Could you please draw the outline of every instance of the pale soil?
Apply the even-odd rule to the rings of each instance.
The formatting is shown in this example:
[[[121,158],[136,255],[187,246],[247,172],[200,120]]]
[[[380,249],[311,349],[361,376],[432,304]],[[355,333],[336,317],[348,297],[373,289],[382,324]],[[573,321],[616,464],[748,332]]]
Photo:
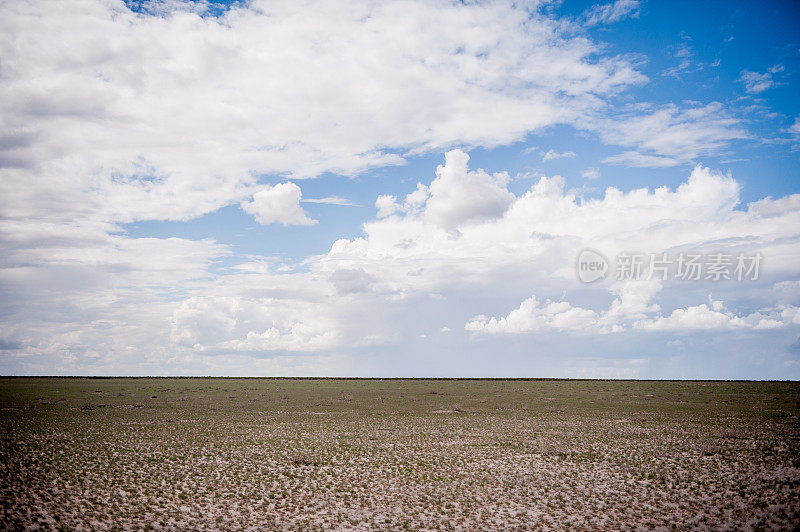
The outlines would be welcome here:
[[[0,528],[9,529],[61,528],[91,530],[118,529],[482,529],[796,529],[800,524],[800,433],[797,383],[642,383],[531,381],[245,381],[177,380],[105,380],[1,381],[3,403],[0,443]]]

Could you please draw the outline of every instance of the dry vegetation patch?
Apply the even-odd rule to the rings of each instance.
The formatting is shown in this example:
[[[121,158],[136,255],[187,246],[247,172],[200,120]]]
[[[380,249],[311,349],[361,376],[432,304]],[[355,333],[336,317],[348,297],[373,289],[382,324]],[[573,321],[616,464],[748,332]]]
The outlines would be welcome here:
[[[796,383],[682,383],[678,382],[214,379],[0,379],[0,529],[301,529],[637,529],[791,529],[800,526],[800,386]]]

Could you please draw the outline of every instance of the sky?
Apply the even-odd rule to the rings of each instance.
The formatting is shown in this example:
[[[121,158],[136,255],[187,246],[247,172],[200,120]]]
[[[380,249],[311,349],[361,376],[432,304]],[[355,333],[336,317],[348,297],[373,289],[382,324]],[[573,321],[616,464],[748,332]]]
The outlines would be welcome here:
[[[144,375],[552,377],[684,379],[800,379],[800,6],[797,2],[581,1],[466,2],[394,0],[200,2],[196,1],[38,0],[0,3],[0,373],[12,375]]]

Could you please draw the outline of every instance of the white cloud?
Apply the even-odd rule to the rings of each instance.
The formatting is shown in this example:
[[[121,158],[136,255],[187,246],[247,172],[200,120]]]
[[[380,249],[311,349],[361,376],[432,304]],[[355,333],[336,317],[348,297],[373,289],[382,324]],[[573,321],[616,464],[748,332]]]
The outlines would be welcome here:
[[[312,225],[297,184],[263,185],[264,178],[305,179],[329,172],[353,175],[374,167],[403,164],[406,157],[457,147],[494,147],[524,139],[530,132],[558,124],[599,132],[616,112],[611,96],[648,80],[632,62],[529,5],[513,3],[352,2],[348,4],[251,2],[237,4],[221,17],[197,16],[198,5],[166,1],[150,7],[152,15],[131,13],[123,4],[96,0],[68,2],[0,2],[0,49],[4,75],[0,82],[0,240],[3,249],[0,275],[7,312],[0,320],[0,342],[19,347],[7,365],[32,371],[117,372],[130,367],[153,373],[222,367],[213,357],[221,353],[268,354],[325,352],[324,364],[346,364],[338,349],[403,343],[402,321],[443,319],[403,305],[442,305],[449,323],[464,323],[466,308],[446,303],[502,277],[507,299],[516,303],[532,292],[522,279],[565,279],[564,266],[581,231],[596,236],[623,232],[603,220],[614,206],[580,207],[559,178],[541,179],[519,198],[508,190],[508,175],[467,169],[467,154],[452,151],[430,186],[421,184],[404,198],[378,197],[378,219],[367,222],[364,237],[335,242],[329,254],[303,261],[304,274],[262,256],[221,271],[217,262],[232,251],[215,241],[133,238],[121,224],[150,220],[188,220],[236,203],[263,223]],[[624,2],[596,12],[604,22],[618,21]],[[627,148],[663,157],[680,157],[644,147],[641,137]],[[305,200],[309,203],[345,204],[346,199],[335,196]],[[302,365],[281,359],[291,373]],[[627,197],[610,191],[609,204]],[[725,138],[702,149],[724,148]],[[425,322],[408,329],[424,330]]]
[[[566,191],[562,178],[542,178],[524,194],[516,197],[503,214],[460,226],[456,235],[426,215],[431,196],[423,184],[403,202],[385,196],[379,201],[384,217],[365,225],[365,238],[338,241],[321,264],[358,264],[402,298],[421,291],[457,290],[456,286],[478,286],[501,277],[505,287],[542,283],[552,291],[556,285],[574,289],[574,262],[577,252],[588,245],[603,250],[609,257],[630,249],[651,252],[666,250],[760,250],[770,257],[771,276],[781,276],[798,269],[791,263],[797,252],[790,249],[800,238],[795,222],[800,223],[800,205],[790,198],[765,199],[750,205],[746,211],[737,210],[740,184],[727,175],[697,165],[687,181],[673,190],[663,186],[653,191],[642,189],[624,193],[610,187],[602,198],[581,201]],[[581,334],[630,331],[637,322],[640,330],[660,327],[660,305],[655,302],[655,296],[666,289],[666,297],[673,298],[692,285],[634,282],[611,285],[607,290],[613,297],[609,306],[590,308],[556,300],[535,294],[505,317],[477,316],[468,320],[466,330],[493,333],[565,331]],[[767,329],[776,318],[769,315],[749,328]],[[480,200],[481,192],[473,191],[475,202]],[[470,172],[461,165],[459,175]],[[461,188],[456,180],[446,184]],[[451,152],[447,166],[456,158]]]
[[[677,65],[673,65],[662,72],[662,76],[672,77],[679,80],[686,74],[697,73],[707,67],[718,67],[721,61],[718,59],[711,63],[701,62],[697,62],[694,58],[696,54],[692,45],[692,40],[689,35],[682,33],[680,43],[674,47],[674,51],[673,56],[679,61]]]
[[[775,86],[776,82],[772,76],[784,70],[784,66],[779,64],[769,68],[766,72],[761,73],[745,70],[742,71],[738,81],[744,84],[746,92],[750,94],[759,94]]]
[[[480,169],[473,171],[468,170],[469,156],[461,150],[450,150],[445,155],[445,164],[437,167],[436,177],[428,187],[418,182],[416,190],[407,196],[403,204],[398,204],[396,196],[384,195],[378,197],[375,204],[378,209],[378,218],[384,218],[396,213],[421,214],[425,219],[442,228],[452,231],[466,224],[479,222],[500,217],[514,200],[514,196],[507,188],[510,177],[505,171],[491,175]]]
[[[310,203],[323,204],[345,206],[356,206],[356,204],[346,198],[339,196],[328,196],[330,197],[316,198],[301,199],[302,202]]]
[[[242,203],[240,208],[253,215],[258,223],[264,225],[279,223],[283,225],[313,225],[318,222],[310,218],[300,205],[301,197],[301,190],[299,186],[293,183],[287,182],[264,188],[254,194],[251,201]]]
[[[701,156],[714,154],[730,145],[731,141],[749,138],[749,134],[742,128],[741,120],[729,115],[720,103],[711,103],[706,105],[690,107],[682,109],[673,104],[651,109],[638,107],[625,117],[604,122],[597,132],[606,142],[636,149],[605,158],[602,162],[627,164],[642,167],[665,167],[694,162]]]
[[[781,319],[781,315],[776,313],[768,314],[756,312],[743,316],[738,316],[726,309],[722,301],[712,301],[709,295],[709,303],[685,308],[675,309],[669,316],[635,322],[634,327],[647,331],[674,331],[678,332],[743,329],[766,330],[782,327],[787,324]]]
[[[609,164],[619,164],[634,167],[647,168],[670,167],[681,164],[681,160],[675,158],[645,154],[635,151],[626,151],[616,155],[605,157],[601,162]]]
[[[765,199],[753,204],[745,211],[735,209],[739,201],[739,184],[729,176],[697,165],[686,182],[673,190],[663,186],[655,190],[639,189],[624,193],[612,187],[601,198],[579,201],[573,193],[565,192],[564,179],[543,177],[522,195],[511,198],[511,203],[506,205],[507,190],[504,184],[482,172],[472,172],[465,167],[467,157],[450,152],[446,166],[441,167],[430,189],[441,191],[454,187],[460,194],[457,206],[483,202],[487,195],[482,187],[488,187],[502,200],[490,216],[481,216],[459,226],[457,235],[450,232],[455,222],[441,223],[441,217],[431,215],[431,206],[449,195],[433,195],[422,183],[402,201],[390,196],[379,199],[379,219],[364,224],[365,237],[335,242],[331,252],[337,261],[350,260],[358,262],[370,257],[381,257],[381,263],[364,266],[367,271],[375,270],[377,278],[384,278],[397,260],[403,259],[402,274],[394,281],[415,284],[434,273],[439,256],[450,268],[463,269],[465,275],[481,272],[481,267],[501,267],[509,262],[525,267],[536,263],[548,278],[568,264],[566,276],[572,277],[573,254],[583,245],[595,246],[611,256],[625,249],[656,251],[691,246],[702,247],[706,242],[731,240],[730,246],[750,245],[766,248],[797,236],[793,223],[800,215],[795,201],[788,199]],[[427,274],[408,278],[406,268],[412,269],[414,257],[418,257]],[[465,186],[460,177],[468,174],[481,186]],[[772,268],[789,266],[787,261],[772,264]],[[456,221],[468,216],[457,210]],[[453,264],[450,259],[471,257]],[[443,179],[444,172],[452,172],[451,178]]]
[[[788,131],[793,135],[796,136],[800,137],[800,114],[799,116],[795,118],[794,123],[790,126]]]
[[[794,194],[776,199],[769,197],[748,204],[748,211],[753,214],[759,217],[763,217],[780,216],[788,212],[800,210],[800,194]]]
[[[235,280],[237,284],[228,288],[226,292],[218,295],[211,291],[205,295],[191,297],[181,302],[174,311],[171,318],[170,341],[177,346],[182,346],[199,353],[254,352],[268,354],[292,352],[299,353],[309,353],[328,350],[339,345],[342,326],[333,313],[316,311],[313,304],[295,291],[301,286],[288,275],[284,279],[286,289],[281,298],[269,297],[263,291],[266,287],[255,287],[248,292],[239,283],[247,281],[267,281],[267,275],[245,275]],[[308,280],[301,280],[302,284],[309,286]]]
[[[597,315],[594,311],[582,308],[572,307],[569,303],[562,301],[557,302],[548,300],[542,305],[533,295],[521,303],[520,307],[514,310],[505,317],[498,318],[482,316],[477,316],[465,325],[465,330],[475,332],[483,332],[492,334],[503,333],[520,333],[537,332],[548,330],[578,332],[586,334],[597,332]]]
[[[295,323],[283,328],[271,327],[260,333],[253,331],[248,332],[244,340],[233,340],[220,343],[216,347],[223,350],[227,348],[237,351],[259,351],[314,352],[330,348],[336,341],[336,333],[325,329],[320,329],[301,323]]]
[[[395,196],[389,195],[380,195],[376,200],[375,205],[378,210],[377,214],[378,218],[383,218],[391,215],[398,211],[399,207],[396,203],[397,200]]]
[[[746,91],[751,94],[758,94],[770,88],[775,84],[770,73],[760,73],[748,71],[742,71],[739,81],[745,84]]]
[[[617,331],[621,330],[626,326],[623,322],[633,319],[640,319],[660,310],[660,306],[651,301],[664,288],[661,280],[640,281],[620,282],[609,290],[618,296],[612,301],[611,305],[602,318],[602,322],[614,330],[615,326]]]
[[[466,153],[451,151],[429,186],[420,184],[403,198],[385,197],[378,206],[394,210],[364,224],[364,236],[336,241],[327,254],[308,258],[296,267],[259,256],[224,273],[213,269],[214,261],[228,253],[225,247],[210,241],[139,239],[109,234],[112,228],[100,223],[89,233],[87,226],[0,224],[0,236],[5,253],[0,278],[8,310],[0,324],[2,345],[18,346],[6,356],[6,367],[71,372],[119,372],[128,367],[147,373],[219,370],[228,356],[246,371],[242,356],[253,357],[253,368],[274,373],[296,373],[305,362],[292,363],[283,356],[324,357],[325,373],[360,372],[352,357],[392,355],[399,365],[410,342],[433,324],[464,323],[472,335],[456,330],[435,337],[460,353],[470,353],[524,332],[558,337],[558,345],[579,349],[568,338],[618,338],[609,349],[625,351],[638,334],[662,329],[667,335],[694,330],[694,334],[729,332],[718,341],[733,349],[741,339],[737,334],[758,334],[765,349],[774,345],[763,338],[783,338],[800,320],[790,282],[799,277],[800,205],[794,197],[763,199],[740,208],[739,185],[732,177],[698,165],[680,187],[621,191],[609,187],[600,198],[581,199],[566,189],[564,179],[542,177],[521,195],[511,194],[505,176],[469,169]],[[582,285],[575,279],[574,262],[578,251],[591,246],[611,257],[624,250],[760,251],[765,255],[762,279],[757,282],[701,285],[676,281]],[[713,288],[718,300],[737,301],[737,313],[696,301]],[[702,330],[683,325],[695,318],[720,326]],[[659,350],[658,339],[636,349]]]
[[[637,0],[615,0],[614,2],[606,4],[599,4],[595,5],[584,14],[585,26],[594,26],[600,24],[610,24],[628,18],[635,18],[639,16],[640,6],[641,2]]]
[[[675,309],[667,316],[656,315],[634,321],[638,317],[659,311],[660,306],[648,303],[654,293],[646,290],[643,297],[634,296],[632,304],[624,295],[614,301],[608,310],[600,313],[587,309],[572,306],[566,301],[552,302],[548,299],[544,305],[540,305],[535,296],[523,301],[519,308],[512,311],[505,317],[496,318],[479,315],[466,323],[464,330],[492,334],[509,334],[547,332],[564,332],[583,335],[621,333],[632,328],[650,332],[682,332],[732,330],[739,329],[768,330],[780,328],[793,323],[798,323],[798,308],[791,307],[780,310],[759,311],[743,316],[736,315],[726,309],[721,301],[712,301],[709,295],[709,303]],[[629,282],[622,288],[623,292],[632,289],[637,292],[645,283]]]
[[[592,167],[593,168],[588,168],[581,173],[581,175],[584,179],[588,179],[591,180],[596,179],[600,177],[600,172],[598,168]]]
[[[575,158],[575,153],[571,151],[562,152],[558,152],[552,149],[550,149],[543,155],[542,160],[545,162],[552,160],[560,159],[565,158]]]
[[[447,152],[445,165],[437,167],[436,177],[429,187],[429,196],[426,202],[425,216],[436,224],[448,229],[454,229],[466,223],[480,221],[500,217],[515,198],[506,188],[509,178],[506,172],[490,175],[482,170],[469,171],[468,166],[469,156],[461,150],[452,150]]]
[[[173,2],[150,4],[151,15],[132,13],[120,2],[77,0],[73,2],[0,2],[0,120],[0,287],[4,304],[0,324],[3,368],[14,372],[163,373],[250,371],[329,374],[362,368],[351,357],[405,349],[407,337],[438,323],[463,323],[500,305],[511,310],[534,292],[538,296],[517,319],[570,331],[594,312],[599,330],[655,316],[654,297],[633,289],[576,287],[572,268],[576,250],[591,243],[611,255],[628,246],[651,250],[693,247],[756,248],[766,253],[769,285],[797,277],[798,209],[792,198],[765,199],[745,209],[737,208],[739,186],[730,177],[699,166],[678,189],[607,190],[602,197],[580,200],[559,177],[542,177],[521,195],[510,192],[507,174],[468,169],[465,151],[451,151],[430,185],[420,184],[410,194],[378,197],[378,217],[365,223],[363,236],[336,241],[328,253],[292,265],[267,257],[236,257],[230,269],[231,248],[211,240],[135,238],[135,227],[121,224],[149,220],[188,220],[238,203],[261,223],[310,224],[297,184],[264,185],[262,180],[311,178],[327,172],[351,175],[376,167],[403,164],[406,157],[449,149],[506,145],[548,126],[565,124],[593,132],[649,164],[681,164],[728,148],[733,140],[746,137],[740,122],[719,105],[625,108],[619,120],[616,94],[647,81],[633,62],[527,3],[331,2],[285,3],[255,1],[237,4],[220,18],[195,14],[202,5]],[[608,24],[638,11],[632,1],[597,6],[587,18]],[[694,302],[683,289],[665,285],[659,294],[682,309]],[[755,308],[766,308],[776,292],[746,288]],[[442,337],[474,350],[457,329]],[[345,199],[333,196],[305,201],[343,204]],[[574,306],[558,298],[569,289]]]
[[[260,175],[306,178],[329,172],[352,175],[373,167],[404,163],[404,153],[430,152],[453,144],[491,147],[522,139],[528,132],[559,123],[581,122],[587,113],[603,111],[602,97],[647,80],[623,58],[602,55],[602,47],[567,30],[563,24],[524,4],[499,3],[355,2],[344,4],[316,1],[300,4],[256,1],[236,4],[221,17],[201,17],[181,2],[159,3],[154,15],[132,13],[124,4],[99,0],[79,0],[72,2],[13,2],[0,5],[0,54],[4,59],[4,76],[0,82],[0,107],[5,137],[0,145],[2,216],[94,219],[123,222],[152,219],[187,220],[243,200],[254,193]]]

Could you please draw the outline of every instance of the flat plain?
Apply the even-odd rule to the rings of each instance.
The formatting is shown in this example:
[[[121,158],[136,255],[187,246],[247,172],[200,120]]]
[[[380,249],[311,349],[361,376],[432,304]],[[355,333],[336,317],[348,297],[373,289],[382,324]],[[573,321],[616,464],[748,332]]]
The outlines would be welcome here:
[[[199,378],[2,378],[0,386],[0,529],[158,529],[466,529],[798,529],[800,520],[800,382],[690,382],[674,381],[243,379]]]

